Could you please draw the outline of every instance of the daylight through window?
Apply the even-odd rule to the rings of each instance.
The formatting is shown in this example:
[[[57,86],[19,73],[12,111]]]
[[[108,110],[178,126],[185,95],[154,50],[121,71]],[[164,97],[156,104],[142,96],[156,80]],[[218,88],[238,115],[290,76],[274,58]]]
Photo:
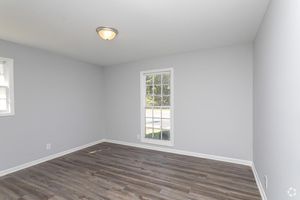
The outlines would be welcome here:
[[[142,141],[146,142],[159,144],[166,145],[173,145],[173,97],[173,87],[172,89],[173,81],[173,76],[172,69],[166,69],[168,70],[163,70],[147,72],[141,72],[141,79],[142,109]]]
[[[1,58],[0,59],[0,116],[5,116],[14,114],[13,101],[13,62],[11,59]]]

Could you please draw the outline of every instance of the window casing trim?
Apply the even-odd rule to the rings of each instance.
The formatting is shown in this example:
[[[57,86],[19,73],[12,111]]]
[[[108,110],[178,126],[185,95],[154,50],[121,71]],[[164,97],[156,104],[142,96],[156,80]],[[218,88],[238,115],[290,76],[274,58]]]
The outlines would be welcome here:
[[[140,112],[140,118],[141,132],[140,139],[141,137],[141,142],[165,146],[174,146],[174,95],[174,69],[172,68],[163,68],[159,69],[155,69],[151,70],[143,71],[140,72]],[[162,73],[165,72],[169,72],[171,76],[170,81],[171,90],[170,93],[170,103],[171,101],[170,108],[171,111],[170,116],[171,123],[170,130],[170,140],[159,140],[155,139],[145,138],[145,106],[146,86],[145,75],[148,74],[157,74]]]

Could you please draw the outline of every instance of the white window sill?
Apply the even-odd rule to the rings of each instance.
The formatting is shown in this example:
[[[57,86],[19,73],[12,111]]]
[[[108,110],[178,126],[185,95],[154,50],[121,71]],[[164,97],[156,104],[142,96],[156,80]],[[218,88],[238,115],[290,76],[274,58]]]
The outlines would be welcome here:
[[[5,117],[14,116],[16,114],[14,113],[10,112],[12,113],[0,113],[0,117]]]
[[[141,141],[141,142],[146,143],[158,145],[165,146],[174,146],[174,142],[172,141],[157,140],[155,139],[142,138]]]

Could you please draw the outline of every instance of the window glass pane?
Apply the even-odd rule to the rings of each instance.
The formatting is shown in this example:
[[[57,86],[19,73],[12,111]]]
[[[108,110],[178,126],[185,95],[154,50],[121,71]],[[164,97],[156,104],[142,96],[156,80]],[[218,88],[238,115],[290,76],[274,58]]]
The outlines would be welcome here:
[[[153,83],[153,75],[146,75],[146,85],[152,85]]]
[[[151,96],[147,95],[146,98],[146,107],[150,107],[153,106],[153,96]]]
[[[154,95],[161,95],[161,85],[154,85]]]
[[[146,108],[146,112],[144,113],[146,113],[146,117],[151,118],[153,117],[152,110],[152,108]]]
[[[146,127],[149,128],[153,128],[153,118],[147,118],[145,119],[146,123]]]
[[[161,109],[159,108],[157,109],[153,109],[153,112],[154,118],[161,118]]]
[[[157,85],[161,84],[161,74],[155,74],[154,77],[154,84]]]
[[[146,128],[145,131],[145,138],[152,138],[153,130],[153,128]]]
[[[153,139],[159,139],[160,141],[161,137],[161,129],[154,129],[153,134]]]
[[[161,119],[159,118],[154,118],[153,123],[153,127],[157,129],[161,129]]]
[[[170,95],[170,85],[163,85],[163,95]]]
[[[0,61],[0,74],[4,74],[4,65],[2,61]]]
[[[163,96],[162,103],[163,106],[170,106],[170,96]]]
[[[171,116],[171,112],[169,108],[163,108],[162,111],[162,118],[170,118]]]
[[[0,86],[5,86],[6,84],[5,76],[2,74],[0,74]]]
[[[5,99],[0,99],[0,111],[7,111],[8,109],[7,104],[7,100]]]
[[[152,85],[150,86],[146,86],[146,95],[152,95],[153,93],[153,86]]]
[[[170,140],[170,131],[168,130],[163,130],[162,133],[162,140]]]
[[[170,130],[171,126],[170,128],[171,124],[170,119],[162,119],[162,129],[169,130]]]
[[[6,99],[7,97],[7,89],[4,87],[0,87],[0,99]]]
[[[161,96],[154,96],[154,98],[153,105],[156,106],[161,106],[162,102],[161,101]]]
[[[6,85],[6,80],[7,82],[6,77],[6,73],[4,65],[0,60],[0,87],[2,85]]]
[[[165,84],[170,84],[170,73],[164,73],[163,75],[163,79],[162,83]]]

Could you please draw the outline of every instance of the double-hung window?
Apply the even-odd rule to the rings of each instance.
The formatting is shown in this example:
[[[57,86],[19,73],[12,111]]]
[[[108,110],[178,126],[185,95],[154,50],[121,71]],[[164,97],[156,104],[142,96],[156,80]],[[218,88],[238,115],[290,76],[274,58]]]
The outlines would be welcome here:
[[[14,113],[14,100],[13,81],[13,61],[12,59],[4,58],[0,58],[0,116],[6,116],[13,115]]]
[[[172,146],[174,144],[173,123],[173,106],[174,102],[173,97],[174,92],[173,83],[173,69],[162,69],[158,70],[148,71],[141,72],[141,141],[149,143]]]

